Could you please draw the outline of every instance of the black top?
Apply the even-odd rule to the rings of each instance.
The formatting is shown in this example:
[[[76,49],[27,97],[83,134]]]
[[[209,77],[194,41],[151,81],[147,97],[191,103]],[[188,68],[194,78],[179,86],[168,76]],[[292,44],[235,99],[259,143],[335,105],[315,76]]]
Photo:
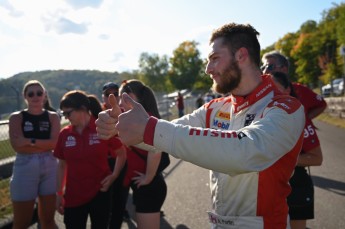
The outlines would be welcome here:
[[[45,110],[42,114],[38,115],[34,115],[30,114],[26,111],[22,111],[22,118],[23,116],[22,123],[22,129],[24,137],[28,138],[43,139],[48,139],[50,138],[51,128],[51,124],[49,118],[49,114],[47,110]]]

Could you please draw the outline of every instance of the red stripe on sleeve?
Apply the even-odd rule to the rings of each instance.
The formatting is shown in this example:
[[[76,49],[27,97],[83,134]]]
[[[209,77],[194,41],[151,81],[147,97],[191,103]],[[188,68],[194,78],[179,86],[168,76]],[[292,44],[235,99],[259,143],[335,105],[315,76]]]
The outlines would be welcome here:
[[[152,116],[149,119],[145,128],[144,137],[143,136],[144,143],[148,144],[153,146],[154,134],[156,125],[158,121],[158,119]]]

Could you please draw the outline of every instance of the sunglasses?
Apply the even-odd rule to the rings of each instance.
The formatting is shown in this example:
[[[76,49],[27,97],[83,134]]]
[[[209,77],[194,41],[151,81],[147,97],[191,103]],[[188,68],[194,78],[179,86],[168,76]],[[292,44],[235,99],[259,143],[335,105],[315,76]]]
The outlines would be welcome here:
[[[62,115],[67,118],[70,117],[71,113],[75,110],[73,109],[68,111],[64,111],[63,110]]]
[[[110,94],[114,94],[115,97],[118,97],[118,92],[113,92],[115,93],[104,93],[105,98],[106,97],[109,97]]]
[[[268,72],[272,71],[278,67],[279,68],[283,67],[275,64],[267,64],[262,66],[261,65],[261,70],[264,71],[270,71]]]
[[[32,92],[28,92],[27,96],[30,98],[31,98],[35,96],[35,92],[31,91]],[[41,91],[37,91],[36,94],[37,97],[41,97],[43,94],[43,92]]]

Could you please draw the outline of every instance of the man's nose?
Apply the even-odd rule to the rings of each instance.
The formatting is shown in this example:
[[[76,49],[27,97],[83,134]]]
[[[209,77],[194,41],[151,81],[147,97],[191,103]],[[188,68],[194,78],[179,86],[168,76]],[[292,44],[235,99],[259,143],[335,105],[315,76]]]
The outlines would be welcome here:
[[[212,73],[212,67],[210,63],[208,62],[205,69],[205,73],[209,75]]]

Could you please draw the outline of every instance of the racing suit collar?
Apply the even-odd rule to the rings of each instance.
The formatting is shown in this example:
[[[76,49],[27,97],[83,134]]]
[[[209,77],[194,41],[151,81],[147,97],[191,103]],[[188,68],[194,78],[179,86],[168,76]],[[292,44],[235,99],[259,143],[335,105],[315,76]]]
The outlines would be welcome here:
[[[263,75],[261,76],[263,80],[257,88],[248,95],[246,96],[239,96],[231,95],[234,107],[234,109],[235,113],[236,113],[255,103],[262,98],[274,90],[274,83],[269,75]]]

